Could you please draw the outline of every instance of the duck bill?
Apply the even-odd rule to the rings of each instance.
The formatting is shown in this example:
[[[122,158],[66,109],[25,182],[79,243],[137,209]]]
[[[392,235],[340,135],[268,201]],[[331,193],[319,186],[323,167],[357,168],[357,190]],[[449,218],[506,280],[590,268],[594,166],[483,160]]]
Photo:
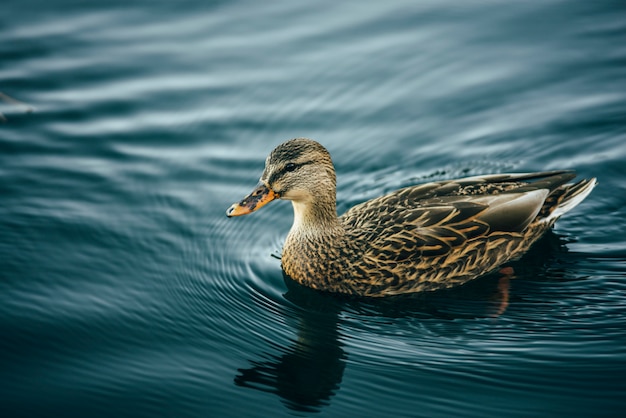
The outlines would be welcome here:
[[[251,193],[238,203],[233,204],[226,212],[228,217],[240,216],[250,214],[273,200],[279,198],[279,195],[262,183],[259,183],[255,189]]]

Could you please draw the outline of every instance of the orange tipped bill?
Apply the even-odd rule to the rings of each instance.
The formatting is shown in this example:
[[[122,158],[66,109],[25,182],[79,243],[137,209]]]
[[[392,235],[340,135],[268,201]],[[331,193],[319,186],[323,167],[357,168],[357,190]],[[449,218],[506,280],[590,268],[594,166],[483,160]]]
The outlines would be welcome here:
[[[259,183],[255,189],[251,193],[238,203],[233,204],[226,212],[227,216],[230,217],[245,215],[251,213],[265,205],[271,201],[279,198],[279,195],[262,183]]]

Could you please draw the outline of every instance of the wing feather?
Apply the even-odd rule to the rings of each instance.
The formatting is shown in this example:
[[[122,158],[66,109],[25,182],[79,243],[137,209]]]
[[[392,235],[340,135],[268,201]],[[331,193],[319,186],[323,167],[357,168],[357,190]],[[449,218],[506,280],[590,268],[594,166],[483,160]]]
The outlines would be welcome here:
[[[403,262],[424,257],[434,257],[449,254],[453,249],[465,246],[469,240],[491,237],[493,233],[514,233],[522,231],[536,218],[549,194],[574,176],[573,172],[565,171],[519,174],[501,174],[474,177],[450,181],[434,182],[406,188],[355,206],[342,216],[347,231],[357,237],[367,237],[367,241],[359,240],[365,247],[364,254],[378,254],[382,262]]]

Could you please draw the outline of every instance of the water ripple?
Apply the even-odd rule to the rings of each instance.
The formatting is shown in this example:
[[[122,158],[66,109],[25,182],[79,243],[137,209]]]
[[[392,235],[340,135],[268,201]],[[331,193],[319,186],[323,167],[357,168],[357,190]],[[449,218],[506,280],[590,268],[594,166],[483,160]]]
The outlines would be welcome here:
[[[624,408],[624,285],[626,199],[623,162],[625,158],[624,21],[615,4],[562,1],[510,4],[498,1],[454,3],[399,1],[378,4],[277,2],[257,8],[250,1],[161,3],[51,4],[9,1],[0,20],[0,91],[33,107],[34,113],[3,103],[0,142],[0,331],[0,415],[127,415],[302,416],[320,412],[338,416],[450,416],[609,415]],[[419,182],[498,172],[573,168],[583,177],[598,176],[599,187],[524,258],[512,264],[515,277],[489,276],[450,291],[379,301],[352,299],[318,293],[283,278],[278,258],[293,215],[289,202],[276,202],[246,218],[226,219],[224,211],[254,188],[269,150],[295,135],[313,137],[327,146],[337,167],[339,212],[367,199]]]

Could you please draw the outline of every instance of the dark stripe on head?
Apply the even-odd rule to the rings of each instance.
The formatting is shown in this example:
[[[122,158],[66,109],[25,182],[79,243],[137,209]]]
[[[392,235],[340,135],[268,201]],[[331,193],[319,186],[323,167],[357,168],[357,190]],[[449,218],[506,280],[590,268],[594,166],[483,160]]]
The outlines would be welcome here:
[[[268,182],[269,185],[272,185],[286,174],[289,172],[285,170],[285,166],[281,170],[277,171],[276,171],[269,177]],[[295,170],[291,171],[296,171],[303,166],[310,164],[312,164],[316,161],[311,160],[299,163],[294,163],[295,165]]]

